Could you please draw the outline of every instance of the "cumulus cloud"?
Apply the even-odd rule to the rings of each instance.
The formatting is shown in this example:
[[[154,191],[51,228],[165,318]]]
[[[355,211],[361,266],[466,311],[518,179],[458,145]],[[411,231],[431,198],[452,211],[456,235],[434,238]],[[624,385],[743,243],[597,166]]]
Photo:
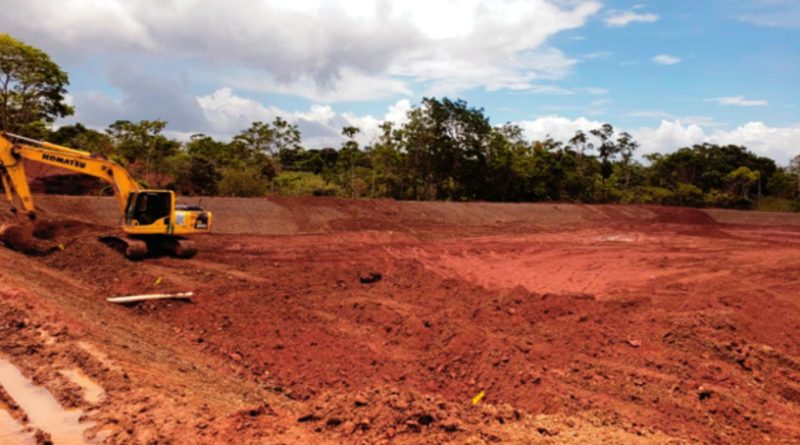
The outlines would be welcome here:
[[[717,121],[714,117],[709,116],[691,115],[678,115],[662,111],[654,110],[640,110],[628,113],[628,116],[638,118],[651,119],[656,120],[679,121],[685,124],[694,124],[703,127],[715,128],[725,126],[725,124]]]
[[[781,164],[787,164],[792,157],[797,155],[797,146],[796,141],[800,139],[800,124],[786,127],[771,127],[761,122],[750,122],[730,130],[720,129],[708,130],[696,123],[687,124],[677,120],[662,120],[657,127],[618,128],[617,131],[628,131],[641,145],[639,155],[657,152],[671,152],[680,148],[704,143],[741,145],[760,155],[769,157]],[[544,116],[536,119],[514,122],[523,129],[525,136],[531,140],[540,140],[550,137],[559,141],[568,141],[579,130],[586,132],[601,126],[604,122],[582,118],[572,119],[559,116]]]
[[[613,11],[603,20],[607,27],[624,27],[631,23],[652,23],[658,21],[659,17],[658,15],[650,13],[638,13],[631,11]]]
[[[711,102],[715,102],[721,105],[738,106],[749,107],[760,106],[764,106],[769,103],[765,100],[754,100],[746,99],[744,96],[740,95],[738,96],[726,97],[722,97],[710,99]]]
[[[677,57],[665,54],[661,54],[653,57],[651,60],[655,63],[662,65],[673,65],[681,62],[683,60]]]
[[[396,94],[407,94],[409,88],[402,82],[423,83],[433,91],[449,92],[478,87],[525,89],[535,80],[563,77],[575,61],[546,44],[549,38],[559,32],[580,27],[602,7],[596,0],[415,0],[368,2],[361,0],[332,0],[326,1],[230,0],[223,2],[194,2],[183,0],[65,0],[56,8],[46,0],[30,0],[3,7],[5,30],[66,57],[84,57],[99,53],[163,57],[209,67],[227,79],[220,83],[231,84],[230,75],[247,71],[248,77],[235,83],[236,87],[298,94],[327,102],[365,99],[365,92],[352,86],[366,80],[376,92],[381,86]]]
[[[557,141],[565,142],[572,138],[577,131],[580,130],[588,133],[590,130],[598,128],[604,124],[600,121],[595,121],[584,118],[571,119],[555,115],[542,117],[532,120],[518,121],[514,123],[522,128],[524,135],[530,140],[542,140],[550,137]]]
[[[370,101],[381,100],[399,96],[409,96],[414,94],[405,81],[386,75],[371,76],[349,68],[343,68],[339,77],[326,85],[319,85],[311,76],[303,76],[289,83],[279,81],[273,76],[261,75],[251,72],[244,74],[236,74],[224,80],[225,84],[252,92],[262,92],[283,94],[301,97],[317,103],[331,103],[345,101]]]
[[[160,104],[184,117],[184,125],[173,125],[174,119],[170,119],[169,134],[175,137],[187,138],[194,133],[201,132],[223,139],[228,139],[255,121],[269,122],[279,116],[298,126],[302,132],[304,145],[310,148],[338,147],[343,140],[341,129],[345,126],[355,126],[361,129],[356,139],[363,145],[373,144],[381,134],[380,123],[388,121],[400,126],[407,121],[407,113],[413,107],[410,99],[401,99],[388,106],[384,114],[376,115],[337,111],[329,104],[314,104],[304,111],[289,111],[238,95],[227,86],[200,97],[191,97],[174,84],[166,84],[159,90],[163,96]],[[730,130],[721,128],[722,124],[709,117],[676,116],[659,111],[641,111],[629,114],[634,117],[663,119],[657,127],[617,128],[630,132],[641,145],[640,155],[655,152],[670,152],[682,147],[703,143],[730,144],[742,145],[757,153],[771,158],[784,165],[797,153],[796,141],[800,139],[800,124],[786,127],[771,127],[761,122],[750,122]],[[73,96],[79,115],[61,123],[78,120],[96,128],[104,128],[110,123],[109,116],[133,119],[153,118],[150,112],[141,108],[146,101],[131,100],[124,97],[119,99],[98,91]],[[555,115],[513,122],[521,127],[528,140],[542,140],[549,137],[559,141],[567,141],[579,130],[587,132],[600,127],[604,122],[583,117],[573,119]],[[607,99],[601,99],[592,106],[607,105]],[[124,85],[124,75],[119,85]]]
[[[771,127],[761,122],[750,122],[730,130],[717,129],[710,132],[695,124],[684,125],[679,121],[662,121],[657,128],[641,128],[630,131],[642,143],[643,152],[659,152],[672,151],[677,148],[706,142],[717,144],[732,144],[745,146],[755,153],[772,158],[780,164],[787,164],[791,157],[797,155],[797,146],[796,142],[800,136],[800,124],[787,127]]]
[[[356,138],[361,144],[371,144],[382,134],[379,127],[382,122],[389,121],[399,125],[405,122],[407,118],[406,114],[412,108],[409,99],[402,99],[389,106],[384,116],[363,115],[347,112],[338,113],[329,105],[315,104],[305,111],[289,111],[274,107],[265,106],[259,102],[237,95],[227,86],[197,99],[207,121],[208,133],[221,138],[228,138],[247,127],[254,121],[270,122],[279,116],[298,126],[302,133],[304,145],[313,148],[329,146],[338,147],[342,141],[341,130],[344,126],[357,126],[361,131]]]

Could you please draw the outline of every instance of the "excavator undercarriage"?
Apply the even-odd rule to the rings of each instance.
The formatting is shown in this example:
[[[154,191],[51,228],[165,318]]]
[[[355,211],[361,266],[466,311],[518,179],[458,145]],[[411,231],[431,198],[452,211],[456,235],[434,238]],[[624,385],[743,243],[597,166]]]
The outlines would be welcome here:
[[[132,260],[139,260],[149,256],[153,257],[156,256],[166,255],[184,259],[191,258],[197,254],[197,249],[192,241],[183,237],[169,236],[153,236],[141,238],[137,238],[129,236],[120,236],[108,235],[99,238],[101,242],[121,253],[128,258]]]

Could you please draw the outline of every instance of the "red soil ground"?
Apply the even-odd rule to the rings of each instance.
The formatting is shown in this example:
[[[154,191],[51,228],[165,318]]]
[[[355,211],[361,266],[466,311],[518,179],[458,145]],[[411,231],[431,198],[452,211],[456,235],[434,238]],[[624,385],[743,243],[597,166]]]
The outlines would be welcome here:
[[[203,201],[215,213],[216,233],[195,238],[201,252],[192,261],[160,257],[132,264],[96,241],[96,235],[114,224],[115,208],[110,200],[46,196],[40,199],[45,217],[98,222],[101,226],[65,224],[51,241],[65,246],[34,258],[3,248],[0,281],[0,354],[53,393],[64,405],[82,408],[96,425],[88,433],[107,443],[683,443],[800,443],[800,219],[799,215],[720,212],[652,207],[425,203],[315,199],[240,200],[216,198]],[[192,303],[171,301],[119,308],[103,301],[109,295],[194,290]],[[107,390],[103,402],[90,404],[57,371],[77,366]],[[371,273],[380,273],[380,281],[361,283]],[[486,395],[475,405],[471,400],[482,391]]]

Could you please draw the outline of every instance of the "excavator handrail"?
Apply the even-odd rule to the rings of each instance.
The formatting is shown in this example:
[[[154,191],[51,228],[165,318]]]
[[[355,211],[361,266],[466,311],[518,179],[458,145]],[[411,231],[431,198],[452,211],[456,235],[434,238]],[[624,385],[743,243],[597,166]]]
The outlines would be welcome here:
[[[5,136],[9,139],[15,142],[19,140],[23,142],[45,148],[83,156],[93,157],[92,153],[86,151],[73,149],[44,141],[34,139],[8,132],[2,132],[1,134]]]

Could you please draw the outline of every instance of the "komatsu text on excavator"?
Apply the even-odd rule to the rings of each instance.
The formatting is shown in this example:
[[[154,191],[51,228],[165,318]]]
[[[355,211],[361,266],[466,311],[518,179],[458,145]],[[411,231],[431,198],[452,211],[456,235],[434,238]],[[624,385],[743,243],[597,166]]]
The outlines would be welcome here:
[[[23,159],[55,166],[101,179],[111,185],[120,210],[122,229],[127,236],[102,236],[102,241],[125,254],[129,259],[142,259],[150,252],[164,252],[180,258],[191,258],[198,251],[185,236],[210,231],[213,215],[198,206],[177,205],[174,191],[143,189],[122,165],[97,155],[9,133],[0,133],[0,177],[6,197],[15,212],[15,194],[19,199],[23,209],[32,220],[36,216],[33,199],[25,173]]]

